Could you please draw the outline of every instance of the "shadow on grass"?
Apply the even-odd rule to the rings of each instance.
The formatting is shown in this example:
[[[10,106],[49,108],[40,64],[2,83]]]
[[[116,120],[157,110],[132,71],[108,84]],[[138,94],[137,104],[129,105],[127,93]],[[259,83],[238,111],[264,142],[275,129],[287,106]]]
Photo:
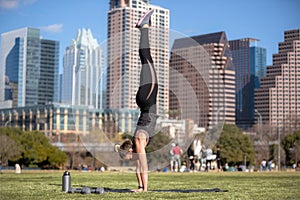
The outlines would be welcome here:
[[[218,188],[215,188],[211,189],[188,189],[190,190],[182,189],[177,189],[159,190],[149,190],[149,192],[164,192],[181,193],[198,193],[205,192],[203,193],[216,192],[228,192],[228,190],[222,190]],[[107,188],[103,187],[104,192],[117,193],[131,193],[134,192],[130,189],[117,189]],[[79,191],[83,189],[82,188],[92,188],[97,189],[94,187],[81,186],[83,187],[81,188],[76,188],[78,192]],[[100,188],[102,187],[97,187]]]

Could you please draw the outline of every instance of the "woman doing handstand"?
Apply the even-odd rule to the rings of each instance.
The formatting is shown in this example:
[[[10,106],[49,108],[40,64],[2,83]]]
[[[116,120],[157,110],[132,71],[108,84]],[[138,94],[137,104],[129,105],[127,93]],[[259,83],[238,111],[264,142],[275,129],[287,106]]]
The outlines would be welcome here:
[[[156,124],[157,115],[156,114],[156,100],[158,88],[157,78],[151,55],[149,41],[149,28],[151,24],[150,18],[154,11],[155,10],[149,10],[138,22],[136,26],[141,32],[139,47],[139,54],[142,65],[142,68],[140,74],[140,85],[138,91],[136,95],[136,102],[140,109],[140,115],[138,120],[136,129],[132,140],[125,140],[121,145],[115,144],[115,151],[119,153],[120,157],[124,159],[132,159],[134,154],[136,156],[136,174],[138,182],[138,189],[132,191],[137,192],[147,191],[148,187],[148,166],[147,161],[146,152],[145,148],[149,143],[153,135]]]

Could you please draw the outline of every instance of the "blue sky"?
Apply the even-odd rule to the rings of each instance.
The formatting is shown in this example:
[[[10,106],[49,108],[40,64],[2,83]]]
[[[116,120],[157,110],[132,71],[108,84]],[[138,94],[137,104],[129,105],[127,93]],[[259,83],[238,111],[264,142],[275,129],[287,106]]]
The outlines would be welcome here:
[[[170,17],[171,29],[190,36],[203,34],[221,31],[225,31],[229,40],[250,37],[260,39],[258,45],[267,48],[267,64],[272,65],[272,54],[278,53],[278,42],[283,41],[283,34],[285,30],[300,28],[300,1],[296,0],[254,0],[250,1],[234,0],[161,0],[151,0],[151,4],[158,5],[170,10]],[[0,34],[5,32],[24,27],[32,27],[41,29],[41,34],[44,38],[56,40],[60,42],[60,60],[62,61],[65,48],[69,45],[72,39],[76,37],[78,28],[90,28],[97,39],[99,43],[105,41],[107,26],[107,12],[109,8],[109,0],[88,0],[84,1],[80,0],[0,0]]]

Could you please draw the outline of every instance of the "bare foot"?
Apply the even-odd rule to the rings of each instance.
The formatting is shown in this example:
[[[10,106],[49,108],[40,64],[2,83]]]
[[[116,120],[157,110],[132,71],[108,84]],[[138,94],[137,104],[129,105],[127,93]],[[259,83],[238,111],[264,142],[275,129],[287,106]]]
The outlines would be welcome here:
[[[138,188],[135,192],[139,193],[137,192],[143,192],[145,191],[141,188],[139,190]]]
[[[139,192],[143,192],[144,191],[143,188],[138,188],[140,189],[132,190],[130,191],[133,192],[137,192],[135,193]]]
[[[133,192],[139,192],[143,191],[144,187],[143,189],[143,186],[138,186],[138,189],[132,190],[130,191]]]

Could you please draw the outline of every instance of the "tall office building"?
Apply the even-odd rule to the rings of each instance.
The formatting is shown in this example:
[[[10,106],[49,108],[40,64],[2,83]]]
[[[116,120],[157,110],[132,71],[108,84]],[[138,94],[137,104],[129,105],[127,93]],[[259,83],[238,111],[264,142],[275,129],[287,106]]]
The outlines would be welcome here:
[[[184,118],[192,119],[201,127],[208,129],[212,128],[213,125],[221,121],[233,124],[235,123],[235,73],[231,61],[231,57],[225,32],[218,32],[214,33],[179,39],[175,40],[174,44],[172,48],[170,63],[170,86],[173,92],[170,92],[170,112],[179,110],[180,115]],[[189,84],[192,88],[191,94],[187,94]],[[189,103],[192,97],[198,101],[194,103]],[[190,114],[195,113],[199,113],[199,117]],[[195,97],[191,96],[194,92]]]
[[[72,44],[67,47],[64,55],[64,59],[62,81],[62,93],[61,102],[73,105],[91,106],[98,109],[102,109],[102,89],[103,79],[101,79],[103,64],[102,51],[100,46],[95,38],[94,38],[90,29],[80,29],[78,31],[76,39],[72,40]]]
[[[38,104],[41,105],[46,104],[52,102],[59,102],[59,42],[55,41],[43,39],[41,40],[40,63],[40,68],[38,86],[38,93],[39,95],[38,100]]]
[[[255,46],[251,46],[253,42],[257,43],[258,39],[248,38],[244,38],[240,39],[234,40],[229,41],[230,47],[231,53],[232,51],[233,63],[235,68],[236,78],[236,125],[241,128],[246,129],[252,126],[254,122],[255,111],[254,106],[254,89],[259,87],[259,80],[264,74],[264,70],[266,67],[266,50],[263,48]]]
[[[17,107],[39,105],[58,101],[58,92],[59,48],[59,42],[50,40],[41,39],[40,30],[33,28],[23,28],[2,34],[1,49],[0,96],[0,107]],[[5,79],[7,83],[3,83]]]
[[[60,74],[59,77],[59,102],[61,102],[62,96],[62,80],[63,74]]]
[[[284,42],[279,42],[278,53],[273,55],[273,65],[267,67],[267,76],[261,79],[261,87],[255,91],[255,106],[262,116],[262,121],[276,127],[281,126],[285,126],[297,128],[299,129],[300,125],[299,121],[300,117],[300,41],[300,28],[295,30],[289,30],[284,32]]]
[[[250,46],[250,62],[251,74],[254,74],[255,78],[255,82],[254,86],[255,88],[259,88],[260,86],[260,79],[266,76],[266,55],[267,53],[265,48],[256,46],[252,46],[251,48]]]
[[[110,0],[110,9],[108,13],[108,59],[107,82],[107,107],[110,109],[138,109],[135,100],[135,96],[139,86],[139,74],[141,69],[141,65],[138,52],[139,46],[140,34],[139,30],[135,27],[136,22],[140,19],[147,10],[153,9],[154,13],[151,17],[152,26],[150,29],[150,41],[151,51],[157,75],[159,86],[157,100],[157,111],[159,115],[163,115],[168,110],[169,74],[168,59],[169,49],[169,10],[153,5],[149,4],[150,0]]]

